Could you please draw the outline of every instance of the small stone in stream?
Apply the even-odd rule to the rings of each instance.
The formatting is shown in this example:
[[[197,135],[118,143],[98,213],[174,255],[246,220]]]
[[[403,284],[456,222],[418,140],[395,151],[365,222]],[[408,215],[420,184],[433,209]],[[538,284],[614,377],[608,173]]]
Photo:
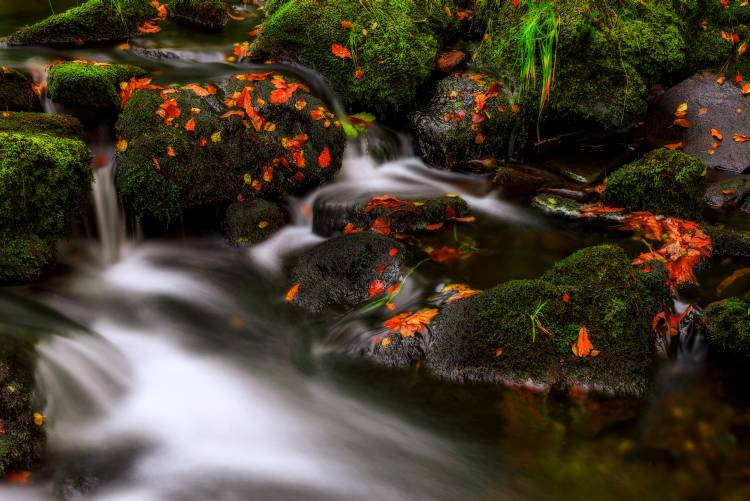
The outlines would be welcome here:
[[[388,237],[372,232],[341,236],[324,242],[303,253],[299,258],[291,273],[290,283],[299,285],[297,294],[292,299],[293,304],[312,312],[320,312],[329,307],[339,307],[350,308],[381,298],[388,288],[398,284],[402,276],[402,268],[405,258],[405,247],[400,243]]]
[[[742,202],[750,192],[750,175],[743,175],[716,182],[709,185],[705,193],[704,198],[707,205],[714,209],[731,209],[740,206]]]
[[[267,239],[284,225],[288,218],[287,213],[279,204],[261,199],[252,199],[231,204],[227,210],[224,226],[226,237],[230,244],[236,246],[245,246],[255,244]]]
[[[134,78],[146,76],[146,71],[136,66],[88,61],[74,61],[54,64],[48,69],[48,90],[49,96],[54,102],[74,107],[88,108],[114,112],[121,109],[120,85]]]
[[[38,99],[32,88],[32,81],[25,75],[17,70],[4,66],[0,67],[0,111],[34,111],[40,109],[40,104]]]
[[[381,233],[394,234],[410,234],[438,229],[443,225],[459,219],[471,217],[471,212],[467,203],[458,196],[447,196],[423,199],[401,199],[397,197],[384,196],[360,201],[316,199],[313,209],[313,229],[315,233],[324,236],[329,236],[342,232],[347,233],[372,229]]]
[[[48,134],[54,136],[72,138],[81,138],[83,135],[83,127],[81,123],[77,118],[63,114],[52,114],[32,112],[0,112],[0,132],[7,132],[13,131],[20,132]]]
[[[648,139],[656,147],[672,144],[682,143],[682,151],[698,159],[707,166],[740,174],[750,166],[750,147],[745,143],[733,141],[734,134],[750,135],[750,109],[747,105],[747,99],[740,91],[740,85],[728,80],[722,85],[716,84],[717,74],[705,73],[693,76],[671,88],[661,97],[653,108],[647,124]],[[689,128],[675,125],[677,108],[687,103],[686,114],[683,118],[689,121]],[[723,141],[712,137],[711,129],[716,129],[723,135]],[[718,147],[712,147],[710,143],[717,143]]]
[[[731,357],[744,359],[747,363],[750,358],[750,300],[745,300],[738,298],[731,298],[710,304],[702,311],[702,323],[705,328],[705,337],[710,347],[718,352]]]
[[[165,0],[171,18],[180,22],[210,30],[219,30],[225,27],[228,21],[228,6],[225,0]]]
[[[500,167],[493,179],[493,184],[504,197],[523,197],[528,196],[534,193],[540,188],[548,183],[547,179],[509,167]]]
[[[481,73],[470,72],[453,74],[439,81],[429,101],[409,115],[409,121],[414,132],[418,153],[427,165],[440,169],[460,170],[467,160],[491,157],[503,158],[507,155],[509,142],[520,111],[510,100],[512,96],[506,86]]]

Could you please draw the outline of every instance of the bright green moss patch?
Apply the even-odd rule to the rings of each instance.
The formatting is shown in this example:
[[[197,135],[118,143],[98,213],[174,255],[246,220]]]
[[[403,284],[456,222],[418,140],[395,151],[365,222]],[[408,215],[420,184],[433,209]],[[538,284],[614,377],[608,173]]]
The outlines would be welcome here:
[[[455,20],[455,8],[450,0],[387,0],[377,1],[290,0],[272,2],[268,9],[270,16],[263,25],[261,35],[250,48],[255,57],[292,58],[324,75],[350,105],[359,105],[378,113],[401,110],[415,101],[418,86],[423,83],[433,70],[439,47],[440,32]],[[335,43],[346,50],[351,57],[338,57],[331,52]],[[449,19],[445,12],[446,8],[453,14]]]
[[[0,69],[0,111],[33,111],[39,107],[38,101],[32,89],[32,82],[27,76],[17,70],[2,66]]]
[[[630,210],[645,210],[664,215],[696,219],[700,218],[703,210],[703,197],[707,184],[704,165],[695,158],[680,151],[671,151],[662,148],[652,151],[642,158],[619,169],[609,176],[603,198],[608,205],[625,207]]]
[[[99,109],[116,110],[120,108],[121,99],[119,95],[120,83],[128,81],[132,77],[139,77],[145,75],[145,70],[134,66],[122,64],[99,63],[91,61],[76,61],[72,62],[55,64],[50,68],[48,73],[49,95],[52,100],[65,105]]]
[[[83,127],[80,121],[76,118],[69,115],[61,114],[53,114],[30,112],[2,112],[0,115],[0,132],[20,132],[46,134],[60,137],[75,138],[81,137],[83,133]]]
[[[208,28],[215,29],[221,28],[225,26],[228,20],[228,12],[227,3],[223,0],[167,0],[166,2],[171,17],[179,21],[185,21],[189,23]]]
[[[732,298],[713,303],[707,306],[703,312],[702,319],[705,329],[706,338],[711,347],[722,352],[744,358],[750,359],[750,301],[737,298]]]
[[[6,40],[11,45],[34,45],[38,44],[67,45],[79,45],[113,42],[125,40],[136,34],[140,25],[144,22],[157,17],[158,12],[149,0],[90,0],[63,13],[53,15],[40,22],[22,29],[8,36]]]
[[[17,284],[29,282],[40,278],[45,268],[53,260],[53,250],[50,244],[32,233],[27,236],[0,238],[0,284]]]

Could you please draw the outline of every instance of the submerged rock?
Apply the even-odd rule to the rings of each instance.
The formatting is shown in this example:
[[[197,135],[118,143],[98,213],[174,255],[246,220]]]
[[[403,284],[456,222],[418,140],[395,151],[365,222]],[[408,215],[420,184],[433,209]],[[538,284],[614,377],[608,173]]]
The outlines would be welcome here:
[[[637,271],[621,248],[610,244],[581,250],[559,262],[539,279],[515,280],[501,284],[478,295],[459,300],[445,306],[429,327],[429,334],[398,341],[399,334],[391,335],[393,342],[375,347],[375,358],[391,365],[400,360],[401,365],[421,360],[425,368],[433,374],[460,381],[483,381],[514,385],[528,385],[541,388],[567,388],[578,386],[606,393],[642,396],[650,386],[653,348],[649,335],[649,323],[654,311],[669,296],[663,284],[667,274],[662,267],[654,266],[654,272],[646,274]],[[584,325],[594,350],[580,358],[573,351]]]
[[[652,109],[647,126],[649,141],[655,146],[660,147],[665,145],[682,143],[682,150],[710,167],[739,174],[750,167],[750,149],[747,144],[733,139],[735,135],[750,136],[750,111],[738,85],[728,79],[721,85],[717,84],[718,74],[705,73],[696,75],[669,89]],[[677,108],[684,104],[688,106],[682,123],[686,127],[675,124]],[[712,128],[721,133],[722,139],[712,136]]]
[[[49,96],[53,101],[64,105],[110,111],[119,110],[121,104],[120,85],[132,78],[145,76],[146,71],[136,66],[88,61],[74,61],[54,64],[48,70],[48,88]]]
[[[220,202],[240,201],[258,196],[271,199],[308,190],[332,178],[341,166],[345,141],[341,126],[319,98],[312,96],[304,85],[280,74],[268,72],[238,75],[214,85],[191,85],[144,89],[133,93],[115,127],[119,138],[116,160],[116,186],[125,206],[136,215],[165,220],[179,216],[185,208]]]
[[[718,302],[712,303],[705,308],[702,315],[702,322],[705,328],[705,337],[712,349],[725,354],[750,361],[750,301],[737,298],[730,298]]]
[[[112,43],[125,40],[139,33],[139,27],[148,21],[158,18],[163,15],[154,5],[151,0],[89,0],[60,14],[55,14],[33,25],[25,27],[9,35],[4,41],[10,45],[65,45],[80,46],[93,44]]]
[[[507,88],[486,75],[475,73],[457,73],[439,81],[429,101],[409,116],[409,122],[414,132],[418,151],[425,163],[436,168],[455,170],[466,170],[465,162],[489,157],[505,158],[511,145],[514,128],[520,120],[518,106],[511,104],[512,96]]]
[[[223,0],[165,0],[167,5],[170,17],[178,21],[212,30],[217,30],[222,28],[228,23],[228,8],[227,3]]]
[[[41,107],[32,87],[32,81],[25,75],[17,70],[2,65],[0,69],[0,111],[35,111]]]
[[[265,7],[268,15],[256,40],[250,47],[249,52],[254,59],[291,59],[317,71],[326,77],[349,105],[356,105],[377,113],[402,111],[416,100],[417,89],[433,71],[440,44],[439,37],[456,24],[456,9],[451,0],[408,0],[397,2],[377,2],[365,6],[357,1],[323,0],[273,0]]]
[[[750,175],[744,175],[716,182],[711,184],[706,191],[704,198],[707,205],[714,209],[730,209],[735,208],[741,205],[743,200],[750,194]]]
[[[225,222],[225,231],[226,237],[230,244],[236,246],[243,246],[255,244],[267,239],[287,222],[288,216],[286,212],[279,204],[256,198],[231,204],[227,210]]]
[[[0,132],[18,132],[48,134],[54,136],[70,138],[80,138],[83,134],[83,127],[80,121],[76,118],[69,115],[61,114],[53,114],[30,112],[2,112],[0,115]]]
[[[643,210],[667,216],[676,216],[691,219],[700,219],[703,211],[703,198],[707,184],[704,165],[690,156],[679,151],[672,151],[661,148],[649,153],[641,159],[627,165],[612,173],[607,180],[605,191],[602,198],[606,204],[631,210]]]
[[[448,222],[471,217],[471,212],[467,203],[458,196],[445,196],[437,198],[419,199],[403,199],[385,195],[364,201],[348,201],[316,199],[313,209],[313,229],[315,233],[324,236],[331,236],[341,231],[348,233],[370,229],[385,234],[409,234],[436,229]]]
[[[365,232],[360,234],[341,236],[319,244],[301,255],[291,273],[291,282],[298,292],[292,299],[293,304],[312,312],[320,312],[329,306],[355,307],[369,300],[373,300],[388,288],[398,284],[402,274],[401,267],[405,259],[405,247],[400,243],[388,237],[372,232]]]
[[[712,240],[713,246],[713,255],[721,257],[750,257],[750,234],[729,228],[710,225],[703,225],[704,230]]]

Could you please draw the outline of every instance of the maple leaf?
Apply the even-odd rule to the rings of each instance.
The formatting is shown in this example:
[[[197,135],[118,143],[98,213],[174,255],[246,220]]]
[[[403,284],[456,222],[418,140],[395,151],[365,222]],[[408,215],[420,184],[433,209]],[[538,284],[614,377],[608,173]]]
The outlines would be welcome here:
[[[584,205],[580,207],[580,216],[585,217],[597,216],[602,214],[617,213],[623,212],[626,210],[623,208],[611,207],[604,206],[600,201],[599,203],[591,204]]]
[[[189,83],[181,88],[186,89],[193,91],[198,97],[204,97],[216,94],[217,90],[214,86],[210,85],[205,88],[196,83]]]
[[[274,72],[264,72],[260,73],[255,73],[239,74],[234,76],[235,80],[248,81],[261,81],[266,80],[275,74]]]
[[[392,231],[388,222],[381,218],[376,218],[372,225],[372,230],[378,233],[385,235],[389,235]]]
[[[390,195],[381,195],[383,196],[374,197],[369,201],[364,212],[369,213],[378,207],[389,208],[395,208],[414,205],[413,202],[409,201],[402,200],[397,197]]]
[[[574,355],[580,358],[584,358],[590,356],[597,356],[598,352],[594,349],[593,345],[589,339],[587,329],[585,326],[581,326],[577,340],[571,347]]]
[[[460,259],[467,257],[468,255],[456,248],[447,246],[444,246],[439,248],[435,249],[430,252],[430,256],[432,260],[438,263],[443,263],[451,260]]]
[[[350,51],[345,47],[339,44],[335,43],[331,47],[332,54],[339,58],[344,59],[352,59],[352,55]]]
[[[742,143],[750,141],[750,137],[745,135],[737,134],[732,135],[734,142],[738,142]]]
[[[11,471],[5,476],[6,481],[12,484],[21,485],[25,485],[29,484],[31,473],[30,471]]]
[[[407,312],[402,313],[384,322],[384,326],[388,328],[390,333],[394,333],[398,332],[402,337],[411,337],[416,333],[424,330],[439,312],[437,308],[419,310],[417,313]]]
[[[714,128],[710,128],[710,133],[716,140],[721,141],[723,140],[723,134],[718,130]]]
[[[164,119],[164,123],[170,126],[174,119],[181,115],[181,111],[176,99],[169,99],[161,103],[159,108],[156,112],[157,115]]]
[[[125,152],[126,151],[128,146],[128,142],[126,139],[122,138],[118,138],[116,142],[116,150],[121,153]]]
[[[318,164],[321,169],[326,169],[330,166],[331,158],[330,149],[326,146],[321,152],[318,158]]]
[[[232,116],[237,116],[242,117],[246,116],[244,112],[239,110],[233,110],[225,113],[219,116],[220,119],[223,119],[228,118]]]
[[[294,283],[291,287],[287,292],[285,296],[286,301],[288,302],[292,302],[298,294],[299,293],[300,285],[299,283]]]
[[[343,228],[342,233],[345,235],[360,233],[365,231],[361,228],[356,227],[353,223],[350,222],[346,224],[347,225]]]
[[[673,121],[673,125],[678,126],[684,128],[690,128],[692,124],[689,120],[682,118],[678,118]]]
[[[465,284],[450,284],[443,287],[440,293],[451,294],[449,298],[446,301],[446,303],[451,303],[459,300],[477,295],[482,291],[473,289],[469,286]]]
[[[370,284],[368,293],[371,298],[381,294],[385,291],[385,283],[379,279],[374,279]]]
[[[137,30],[139,34],[151,34],[160,32],[162,29],[151,21],[147,21],[140,25]]]
[[[131,77],[129,81],[120,83],[120,90],[121,106],[123,109],[135,91],[142,89],[161,89],[161,87],[156,85],[151,84],[151,78],[139,78]]]
[[[438,223],[427,225],[424,229],[428,231],[436,231],[440,229],[444,226],[444,222],[438,222]]]
[[[184,129],[190,132],[191,132],[195,131],[196,125],[196,123],[195,118],[190,118],[185,124]]]
[[[151,0],[151,4],[157,11],[157,17],[161,20],[165,20],[168,16],[168,11],[166,6],[162,4],[157,0]]]
[[[665,144],[664,147],[665,148],[669,150],[679,150],[683,149],[684,145],[683,142],[677,142],[679,143],[675,143]]]

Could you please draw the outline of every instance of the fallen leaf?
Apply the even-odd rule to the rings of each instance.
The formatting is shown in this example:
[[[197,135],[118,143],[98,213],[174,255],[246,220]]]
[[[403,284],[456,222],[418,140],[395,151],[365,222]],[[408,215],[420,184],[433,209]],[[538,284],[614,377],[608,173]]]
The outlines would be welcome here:
[[[590,355],[594,347],[589,339],[587,330],[585,326],[581,326],[578,336],[577,340],[572,346],[572,350],[575,355],[580,358],[584,358]]]
[[[415,313],[409,312],[402,313],[384,322],[384,326],[389,328],[389,333],[394,333],[398,332],[402,337],[411,337],[417,332],[423,331],[440,311],[436,308],[421,310]]]
[[[372,225],[372,230],[378,233],[385,235],[389,235],[391,232],[390,226],[388,222],[381,218],[376,218]]]
[[[750,141],[750,137],[749,137],[745,135],[735,134],[733,135],[733,139],[735,142],[739,142],[742,143]]]
[[[443,263],[452,260],[461,259],[467,257],[468,255],[456,248],[447,246],[444,246],[439,248],[435,249],[430,252],[430,258],[434,261],[438,263]]]
[[[185,85],[181,88],[190,90],[195,93],[199,97],[204,97],[216,94],[216,88],[210,85],[205,88],[196,83],[192,83]]]
[[[370,283],[369,287],[369,291],[368,293],[371,298],[381,294],[385,291],[385,283],[379,279],[375,279]]]
[[[116,144],[116,150],[121,153],[125,152],[127,150],[128,146],[128,142],[126,139],[122,138],[118,138]]]
[[[326,169],[330,167],[331,157],[330,150],[327,145],[321,152],[318,158],[318,164],[321,169]]]
[[[185,124],[184,129],[190,132],[191,132],[195,131],[196,125],[196,123],[195,118],[190,118]]]
[[[331,47],[332,54],[339,58],[344,59],[352,59],[352,55],[350,51],[345,47],[339,44],[335,43]]]
[[[721,141],[723,140],[723,135],[721,132],[714,128],[711,128],[710,131],[711,134],[716,140]]]
[[[295,284],[291,286],[291,287],[286,294],[285,298],[287,302],[291,302],[295,299],[299,292],[300,286],[299,282]]]
[[[428,231],[435,231],[440,229],[444,226],[444,222],[438,222],[438,223],[427,225],[424,229]]]
[[[683,149],[684,145],[682,141],[677,143],[672,143],[664,145],[664,149],[665,148],[669,150],[679,150]]]
[[[466,298],[481,294],[481,290],[476,290],[465,284],[448,284],[441,290],[441,294],[451,294],[446,301],[446,303],[450,303]]]
[[[683,118],[678,118],[673,121],[673,125],[678,126],[684,128],[690,128],[692,124],[691,121]]]

